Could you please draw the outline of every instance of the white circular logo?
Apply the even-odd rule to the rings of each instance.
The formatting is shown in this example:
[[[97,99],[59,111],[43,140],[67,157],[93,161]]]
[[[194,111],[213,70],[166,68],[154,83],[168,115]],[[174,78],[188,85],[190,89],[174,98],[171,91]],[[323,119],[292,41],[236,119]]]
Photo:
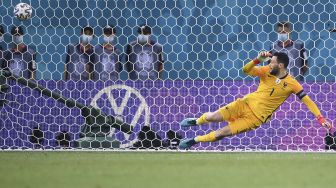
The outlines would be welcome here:
[[[150,120],[150,115],[149,108],[146,102],[144,97],[140,93],[140,92],[130,87],[125,85],[121,85],[117,84],[104,88],[97,93],[91,101],[90,105],[96,108],[100,109],[105,106],[98,106],[98,100],[102,98],[103,95],[106,95],[108,101],[116,117],[121,120],[124,121],[123,117],[126,115],[123,113],[130,113],[130,110],[124,111],[128,108],[127,105],[132,95],[132,99],[137,98],[139,102],[138,104],[134,104],[137,106],[137,110],[133,113],[132,121],[127,123],[134,127],[138,126],[149,126]],[[113,95],[113,92],[117,92],[120,93],[124,89],[125,94],[121,102],[118,106],[116,99]],[[123,144],[119,147],[128,147],[138,140],[136,139],[130,140],[130,135],[125,133],[124,132],[124,137],[128,142],[127,144]],[[142,114],[144,114],[144,121],[142,125],[138,122]],[[116,133],[114,127],[111,132],[112,134]],[[108,114],[111,115],[113,114]]]

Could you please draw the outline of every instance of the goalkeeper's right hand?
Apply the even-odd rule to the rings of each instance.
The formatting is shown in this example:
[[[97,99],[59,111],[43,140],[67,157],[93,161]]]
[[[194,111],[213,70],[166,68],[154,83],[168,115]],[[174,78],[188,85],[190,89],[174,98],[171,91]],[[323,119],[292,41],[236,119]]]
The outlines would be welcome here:
[[[268,61],[272,55],[272,54],[266,51],[263,51],[259,53],[258,57],[254,60],[255,64],[259,64],[257,63]]]

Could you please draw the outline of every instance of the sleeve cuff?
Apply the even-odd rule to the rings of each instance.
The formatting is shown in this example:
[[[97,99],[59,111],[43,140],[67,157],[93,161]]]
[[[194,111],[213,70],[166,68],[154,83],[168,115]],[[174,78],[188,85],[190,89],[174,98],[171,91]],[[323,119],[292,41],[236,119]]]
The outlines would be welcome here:
[[[256,65],[260,63],[260,62],[257,58],[253,60],[253,63]]]

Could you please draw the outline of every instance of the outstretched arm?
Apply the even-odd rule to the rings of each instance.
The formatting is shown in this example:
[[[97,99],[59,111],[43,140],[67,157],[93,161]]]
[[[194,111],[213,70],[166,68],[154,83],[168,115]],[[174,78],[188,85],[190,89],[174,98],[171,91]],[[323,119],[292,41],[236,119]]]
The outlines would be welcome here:
[[[272,55],[268,52],[261,52],[256,59],[253,60],[246,64],[243,68],[243,72],[251,76],[258,76],[260,77],[264,72],[263,68],[261,67],[257,67],[255,66],[261,62],[267,61],[267,59]]]
[[[328,128],[329,129],[333,128],[332,127],[331,123],[326,120],[322,115],[320,111],[315,103],[316,102],[313,102],[309,96],[305,94],[303,90],[297,94],[300,99],[301,97],[301,100],[307,107],[315,116],[321,125]]]

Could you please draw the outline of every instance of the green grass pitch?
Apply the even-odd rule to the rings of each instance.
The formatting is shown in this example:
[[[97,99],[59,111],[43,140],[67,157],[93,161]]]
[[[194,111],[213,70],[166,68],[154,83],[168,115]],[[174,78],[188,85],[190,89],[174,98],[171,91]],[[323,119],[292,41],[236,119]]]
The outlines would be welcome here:
[[[0,187],[5,188],[99,188],[107,187],[112,188],[197,188],[214,188],[218,187],[225,188],[251,188],[274,187],[278,188],[293,187],[297,188],[334,187],[336,174],[336,154],[332,153],[228,153],[193,153],[185,152],[179,153],[151,152],[30,152],[0,152]]]

